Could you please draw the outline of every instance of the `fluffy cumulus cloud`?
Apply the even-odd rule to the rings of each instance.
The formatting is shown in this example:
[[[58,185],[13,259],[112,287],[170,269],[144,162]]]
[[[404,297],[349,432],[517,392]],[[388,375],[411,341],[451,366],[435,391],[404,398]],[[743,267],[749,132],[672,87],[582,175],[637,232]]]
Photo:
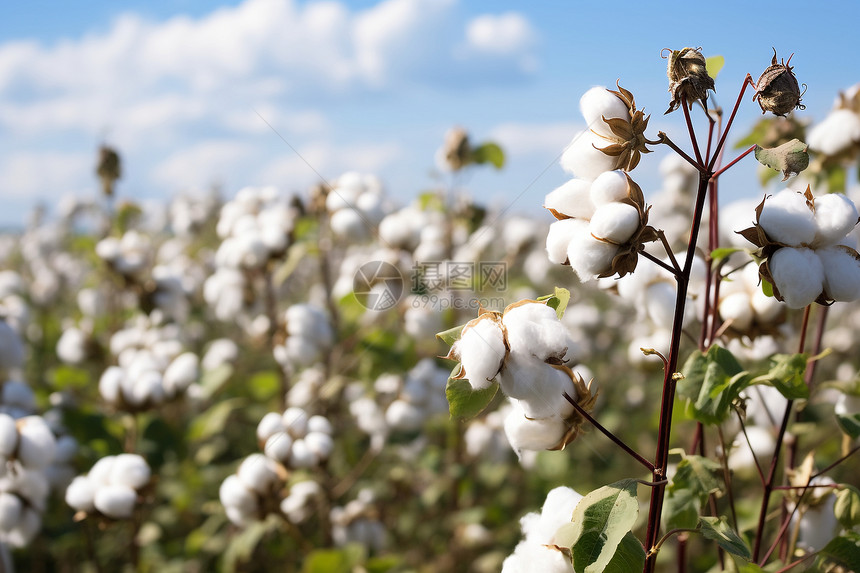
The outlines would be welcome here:
[[[527,20],[515,13],[481,15],[468,22],[456,0],[386,0],[356,11],[337,1],[247,0],[237,5],[219,8],[199,18],[176,16],[163,21],[152,21],[132,12],[120,16],[107,29],[49,43],[26,40],[0,44],[0,128],[15,135],[17,150],[30,154],[3,176],[4,188],[16,194],[31,193],[33,185],[57,182],[40,180],[29,167],[58,157],[56,144],[48,156],[46,138],[61,136],[65,146],[59,172],[70,172],[71,181],[85,181],[92,168],[90,159],[75,171],[66,160],[73,152],[92,151],[105,136],[133,159],[148,156],[138,164],[150,166],[144,185],[187,183],[208,175],[218,179],[239,159],[257,161],[260,171],[284,150],[259,141],[272,128],[304,144],[335,151],[351,146],[369,151],[352,157],[374,164],[345,166],[354,169],[371,169],[392,159],[392,144],[376,142],[376,147],[361,146],[359,141],[344,141],[325,111],[352,98],[417,86],[445,87],[467,83],[484,84],[522,79],[534,69],[533,32]],[[8,165],[14,148],[0,145]],[[249,150],[248,142],[253,139],[268,149]],[[339,164],[325,156],[320,163]],[[211,166],[223,172],[205,173]]]
[[[583,124],[568,122],[554,122],[550,123],[508,123],[500,124],[491,131],[490,137],[501,145],[512,156],[549,155],[555,158],[570,142],[572,137],[583,129]]]

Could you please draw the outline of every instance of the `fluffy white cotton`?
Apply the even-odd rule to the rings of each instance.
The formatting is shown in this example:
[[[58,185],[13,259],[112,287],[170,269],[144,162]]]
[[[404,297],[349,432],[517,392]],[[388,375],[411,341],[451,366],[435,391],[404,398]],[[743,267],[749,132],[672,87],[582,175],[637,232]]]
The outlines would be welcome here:
[[[740,433],[734,442],[728,460],[728,465],[731,470],[749,474],[756,470],[756,459],[761,464],[767,463],[771,458],[775,444],[775,439],[770,430],[749,424],[746,428],[746,437]]]
[[[769,269],[776,285],[785,302],[789,308],[802,308],[813,302],[822,292],[825,278],[823,266],[820,259],[815,252],[807,248],[791,248],[787,247],[777,250],[769,260]]]
[[[719,304],[719,313],[723,321],[732,321],[732,327],[739,331],[745,331],[752,325],[754,317],[750,303],[750,297],[748,293],[744,292],[736,292],[722,298]]]
[[[86,357],[86,351],[87,337],[85,333],[78,328],[72,327],[64,330],[57,343],[56,351],[58,356],[64,363],[76,365],[82,363]]]
[[[596,207],[617,202],[628,197],[628,180],[624,171],[620,170],[614,170],[602,174],[593,181],[590,188],[590,196],[591,200]]]
[[[545,198],[544,207],[574,218],[590,219],[595,209],[595,204],[592,200],[592,183],[582,179],[573,178],[549,193]]]
[[[186,352],[176,357],[170,364],[164,372],[163,379],[163,384],[168,393],[172,394],[185,391],[190,385],[196,381],[199,375],[199,360],[196,354],[190,352]]]
[[[203,357],[201,363],[203,370],[212,370],[222,365],[234,362],[238,357],[239,350],[235,342],[226,338],[213,340]]]
[[[385,413],[385,422],[392,428],[406,431],[415,430],[421,427],[425,418],[425,415],[422,409],[416,405],[401,399],[397,399],[390,404]]]
[[[568,257],[567,253],[571,242],[577,234],[588,228],[588,222],[580,219],[566,219],[553,222],[550,226],[546,241],[546,249],[549,261],[558,264],[564,264]]]
[[[817,250],[816,253],[821,261],[824,271],[824,287],[827,298],[837,301],[846,302],[851,302],[860,298],[860,262],[855,251],[837,246]]]
[[[512,448],[519,456],[525,450],[531,450],[538,451],[552,448],[558,445],[568,428],[567,423],[559,417],[540,419],[528,419],[518,400],[511,400],[513,406],[504,423],[505,433]]]
[[[604,172],[613,170],[617,168],[618,158],[603,153],[599,148],[606,147],[608,142],[589,131],[584,131],[575,136],[562,155],[560,162],[563,169],[581,179],[592,181]]]
[[[94,502],[95,490],[96,490],[94,482],[85,476],[76,476],[66,489],[65,496],[66,503],[75,510],[91,512],[95,509]]]
[[[622,244],[631,238],[640,225],[640,219],[638,210],[628,203],[606,203],[597,208],[589,224],[589,231],[594,237],[606,240],[616,244]]]
[[[580,109],[589,127],[593,129],[603,124],[602,118],[620,118],[629,119],[629,111],[625,103],[618,97],[602,86],[596,86],[586,91],[580,99]]]
[[[813,211],[808,207],[805,196],[788,188],[766,199],[759,220],[761,226],[772,240],[793,246],[799,246],[803,244],[811,244],[816,237],[817,227]]]
[[[25,467],[37,469],[45,467],[53,461],[56,450],[56,440],[50,428],[41,416],[28,416],[17,421],[19,440],[17,454],[20,461]]]
[[[123,519],[131,517],[137,498],[137,494],[134,489],[123,485],[108,485],[99,488],[95,491],[94,498],[94,506],[98,511],[107,516],[116,519]]]
[[[820,493],[824,498],[822,503],[806,509],[800,520],[799,527],[798,545],[812,551],[821,550],[836,536],[840,529],[839,524],[834,513],[836,497],[833,493]],[[835,483],[831,478],[824,476],[812,480],[810,485],[831,485]],[[829,491],[823,488],[814,490],[816,493]]]
[[[111,484],[122,485],[136,490],[141,488],[149,482],[151,475],[151,471],[146,461],[140,455],[124,453],[116,456],[112,465],[108,479]]]
[[[23,507],[22,499],[14,494],[7,492],[0,492],[0,531],[8,531],[17,525],[20,519]]]
[[[273,484],[277,481],[278,477],[271,460],[262,454],[255,453],[248,456],[240,465],[237,471],[238,478],[244,486],[261,494],[265,494]]]
[[[579,278],[583,282],[594,279],[598,275],[607,272],[611,267],[611,263],[618,250],[618,246],[594,239],[587,227],[577,231],[574,237],[569,244],[567,254],[570,265]]]
[[[646,312],[651,321],[659,327],[670,328],[674,318],[674,313],[676,298],[676,289],[675,285],[666,281],[658,280],[648,285],[645,291],[646,295],[644,302]]]
[[[268,457],[278,461],[285,462],[289,459],[293,444],[293,438],[285,432],[280,431],[272,434],[266,439],[264,447],[264,454]]]
[[[814,241],[816,246],[832,245],[839,242],[854,229],[858,221],[858,211],[854,203],[846,195],[833,193],[820,196],[815,198],[815,212],[814,217],[818,229]]]
[[[568,374],[541,361],[532,356],[512,351],[499,377],[499,381],[504,394],[517,399],[520,407],[529,418],[567,417],[574,407],[562,396],[566,393],[573,398],[577,398],[575,388]]]
[[[504,314],[502,320],[506,330],[508,344],[512,352],[516,352],[531,355],[542,361],[552,358],[561,359],[566,355],[569,344],[569,335],[554,309],[543,303],[524,303],[508,310]]]
[[[836,155],[854,143],[860,141],[860,116],[851,110],[847,109],[838,109],[833,111],[822,121],[813,126],[809,131],[806,138],[808,144],[811,149],[826,155]]]
[[[478,320],[473,326],[465,329],[460,338],[452,348],[454,355],[458,356],[466,376],[473,388],[480,389],[488,387],[501,368],[506,352],[502,330],[495,320],[488,318]]]
[[[237,475],[233,474],[226,478],[222,483],[219,490],[219,497],[222,505],[236,507],[242,514],[250,514],[256,512],[259,504],[257,496],[241,482]]]
[[[285,427],[283,423],[282,414],[275,412],[270,412],[265,414],[259,423],[256,431],[257,437],[260,442],[265,442],[274,434],[285,431]]]

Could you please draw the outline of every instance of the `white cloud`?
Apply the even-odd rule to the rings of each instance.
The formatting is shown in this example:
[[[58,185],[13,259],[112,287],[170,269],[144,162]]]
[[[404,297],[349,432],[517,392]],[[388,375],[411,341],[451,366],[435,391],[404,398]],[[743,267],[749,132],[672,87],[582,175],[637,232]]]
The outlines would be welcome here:
[[[534,39],[534,33],[528,21],[519,13],[509,12],[499,15],[487,14],[476,17],[468,25],[466,35],[471,46],[481,51],[497,54],[510,54],[520,52],[528,48]]]
[[[204,188],[214,183],[224,182],[236,166],[248,160],[255,151],[252,145],[231,141],[211,140],[180,150],[161,162],[153,171],[152,178],[157,182],[172,190],[191,188]]]
[[[95,153],[65,152],[15,152],[6,156],[0,165],[0,196],[8,198],[57,198],[69,192],[89,187],[95,189],[96,185],[94,161]]]
[[[523,156],[533,154],[561,154],[563,150],[577,133],[583,129],[583,125],[574,123],[505,123],[494,128],[491,132],[491,138],[498,142],[507,153],[516,156]]]
[[[264,184],[268,183],[295,188],[302,188],[319,181],[321,177],[331,180],[347,171],[354,171],[374,173],[384,169],[402,156],[402,148],[394,143],[335,145],[325,142],[318,142],[298,147],[298,155],[290,150],[272,160],[260,170],[257,183]]]

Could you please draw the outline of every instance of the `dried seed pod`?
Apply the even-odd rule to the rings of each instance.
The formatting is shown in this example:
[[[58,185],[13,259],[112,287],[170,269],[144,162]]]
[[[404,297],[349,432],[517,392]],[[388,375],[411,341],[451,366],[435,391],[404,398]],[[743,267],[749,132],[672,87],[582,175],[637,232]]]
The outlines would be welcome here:
[[[778,116],[784,116],[796,108],[803,110],[805,106],[801,103],[801,92],[792,67],[789,64],[792,56],[789,57],[788,62],[782,61],[778,63],[775,47],[771,64],[761,75],[757,83],[753,101],[757,99],[763,113],[770,111]]]
[[[672,50],[668,60],[667,76],[670,81],[669,90],[672,96],[669,108],[665,113],[669,113],[676,110],[682,105],[682,101],[686,101],[690,109],[694,101],[699,100],[705,101],[707,97],[707,90],[714,90],[714,81],[709,75],[706,68],[706,61],[699,48],[686,47],[681,50]]]
[[[102,183],[103,193],[107,196],[113,196],[113,183],[121,177],[121,162],[119,154],[113,149],[106,145],[102,145],[99,150],[99,159],[97,167],[97,174]]]

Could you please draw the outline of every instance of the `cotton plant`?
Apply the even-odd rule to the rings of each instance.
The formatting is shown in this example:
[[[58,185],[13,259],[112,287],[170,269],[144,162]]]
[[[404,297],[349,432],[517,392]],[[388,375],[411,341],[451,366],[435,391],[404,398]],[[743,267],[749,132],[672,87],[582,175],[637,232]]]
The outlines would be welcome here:
[[[243,460],[236,471],[225,478],[219,489],[219,498],[229,520],[237,526],[243,527],[264,519],[267,514],[277,511],[277,502],[280,498],[280,493],[286,478],[282,468],[274,461],[261,453],[253,453]]]
[[[274,345],[274,357],[285,370],[292,372],[311,365],[320,359],[332,344],[334,335],[329,319],[324,310],[312,304],[304,303],[290,305],[284,314],[285,335],[282,343]]]
[[[137,454],[127,453],[102,457],[92,466],[87,474],[75,477],[68,486],[65,492],[65,502],[78,513],[79,520],[91,516],[101,516],[114,520],[122,520],[131,519],[135,511],[141,503],[141,498],[151,479],[151,470],[145,459]]]
[[[290,468],[311,468],[319,466],[326,461],[332,452],[334,445],[332,423],[322,415],[310,415],[300,407],[289,407],[283,413],[273,412],[267,413],[257,425],[257,438],[266,456]]]
[[[389,544],[388,532],[384,524],[380,521],[375,503],[376,501],[374,493],[368,489],[363,489],[358,492],[357,496],[343,506],[336,506],[332,508],[329,515],[332,525],[332,535],[336,546],[344,546],[350,543],[358,543],[374,551],[381,551]]]
[[[382,183],[378,177],[372,174],[364,174],[356,172],[347,172],[338,177],[327,191],[325,205],[330,218],[329,222],[333,233],[336,237],[354,242],[365,241],[371,237],[376,228],[391,209],[389,202],[385,196]]]

